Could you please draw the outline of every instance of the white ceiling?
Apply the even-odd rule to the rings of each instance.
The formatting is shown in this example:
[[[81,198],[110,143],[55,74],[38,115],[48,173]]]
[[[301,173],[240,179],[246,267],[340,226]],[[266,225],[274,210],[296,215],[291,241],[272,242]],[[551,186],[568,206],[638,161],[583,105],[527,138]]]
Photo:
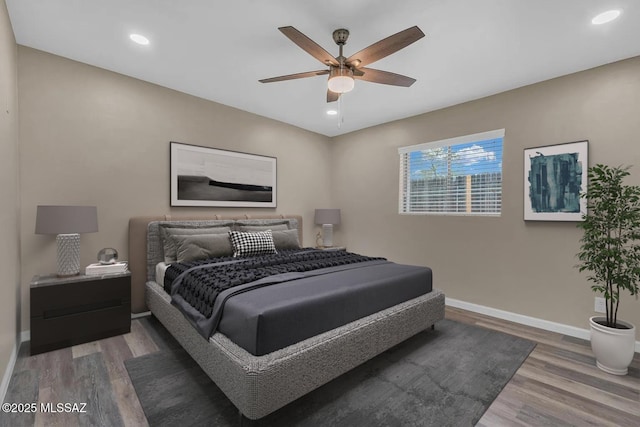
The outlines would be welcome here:
[[[326,0],[313,2],[296,0],[182,0],[6,0],[17,43],[93,65],[284,122],[328,136],[332,136],[422,113],[630,57],[640,55],[640,1],[633,0]],[[326,76],[266,84],[259,83],[258,79],[324,68],[321,64],[280,33],[276,28],[289,25],[295,27],[336,56],[339,50],[332,40],[333,29],[347,28],[351,34],[344,51],[347,57],[372,43],[417,24],[427,36],[398,52],[369,66],[417,78],[417,82],[409,89],[357,81],[355,89],[342,97],[342,120],[326,115]],[[618,21],[600,26],[589,23],[596,14],[612,8],[624,10]],[[143,34],[151,40],[149,47],[134,45],[127,36],[133,32]]]

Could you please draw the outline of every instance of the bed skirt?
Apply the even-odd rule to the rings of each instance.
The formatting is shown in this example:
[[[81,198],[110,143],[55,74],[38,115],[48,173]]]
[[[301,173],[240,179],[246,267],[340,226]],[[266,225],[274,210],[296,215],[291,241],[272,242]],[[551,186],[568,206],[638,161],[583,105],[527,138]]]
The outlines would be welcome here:
[[[171,303],[170,297],[156,282],[146,282],[146,302],[151,311],[178,341],[239,410],[246,417],[253,420],[262,418],[434,324],[444,318],[444,294],[438,288],[427,294],[276,351],[262,356],[254,356],[232,342],[224,334],[216,333],[207,342]]]

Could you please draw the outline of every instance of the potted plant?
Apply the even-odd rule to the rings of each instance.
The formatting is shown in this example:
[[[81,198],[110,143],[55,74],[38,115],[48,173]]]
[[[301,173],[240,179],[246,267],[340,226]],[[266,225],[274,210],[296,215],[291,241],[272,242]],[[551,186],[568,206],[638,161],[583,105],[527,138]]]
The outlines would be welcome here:
[[[584,221],[577,225],[584,231],[578,256],[579,262],[579,271],[589,271],[588,281],[593,281],[592,290],[603,295],[606,302],[606,317],[590,317],[591,335],[591,345],[600,369],[613,374],[626,375],[628,367],[634,357],[635,337],[635,325],[618,319],[618,310],[621,291],[627,291],[632,295],[638,296],[640,276],[640,186],[625,185],[622,180],[629,175],[628,167],[614,167],[598,164],[588,169],[589,189],[580,196],[586,198],[588,211],[583,217]]]

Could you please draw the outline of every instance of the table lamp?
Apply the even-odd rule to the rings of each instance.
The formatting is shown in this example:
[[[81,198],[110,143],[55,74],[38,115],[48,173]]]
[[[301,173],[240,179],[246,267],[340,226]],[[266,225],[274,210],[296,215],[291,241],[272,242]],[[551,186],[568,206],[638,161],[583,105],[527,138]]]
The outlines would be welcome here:
[[[323,245],[325,247],[333,247],[333,225],[339,225],[341,221],[340,209],[315,209],[315,224],[322,225]]]
[[[36,228],[35,234],[56,234],[57,252],[57,275],[61,277],[77,275],[80,271],[80,233],[98,232],[97,215],[97,208],[93,206],[37,206]]]

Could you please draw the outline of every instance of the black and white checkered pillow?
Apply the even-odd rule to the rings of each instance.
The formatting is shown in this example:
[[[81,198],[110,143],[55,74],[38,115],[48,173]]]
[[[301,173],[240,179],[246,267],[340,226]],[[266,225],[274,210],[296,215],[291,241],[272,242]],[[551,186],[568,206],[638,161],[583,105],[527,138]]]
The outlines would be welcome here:
[[[273,254],[277,253],[273,239],[271,230],[264,230],[266,231],[254,232],[250,232],[230,231],[229,234],[234,251],[233,257],[257,256],[255,255]]]

